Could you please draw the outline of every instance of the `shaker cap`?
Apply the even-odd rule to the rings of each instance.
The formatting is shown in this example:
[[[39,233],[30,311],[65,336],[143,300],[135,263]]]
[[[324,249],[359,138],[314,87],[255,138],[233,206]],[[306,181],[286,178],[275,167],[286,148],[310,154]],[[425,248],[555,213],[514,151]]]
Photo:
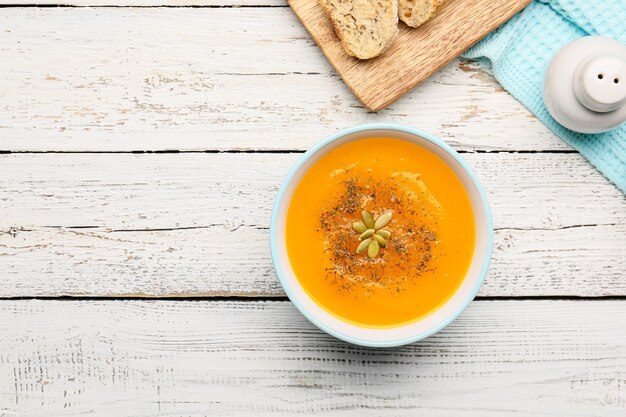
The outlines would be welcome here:
[[[555,54],[546,71],[544,81],[544,99],[547,109],[557,122],[574,131],[585,133],[597,133],[613,129],[626,121],[626,46],[611,37],[589,36],[580,38],[568,44]]]

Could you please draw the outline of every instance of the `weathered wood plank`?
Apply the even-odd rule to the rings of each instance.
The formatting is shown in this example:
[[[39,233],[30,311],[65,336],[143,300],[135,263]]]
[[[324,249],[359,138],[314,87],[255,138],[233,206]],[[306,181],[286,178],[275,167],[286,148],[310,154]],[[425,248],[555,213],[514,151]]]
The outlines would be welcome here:
[[[65,295],[127,295],[174,296],[197,295],[283,295],[270,262],[267,233],[271,207],[278,185],[299,154],[91,154],[1,155],[0,164],[0,264],[4,273],[0,296]],[[626,200],[616,188],[608,183],[577,154],[464,154],[488,190],[497,230],[493,264],[481,296],[543,295],[626,295]],[[216,247],[215,235],[219,235],[222,243]]]
[[[521,150],[565,149],[569,148],[498,85],[482,65],[456,61],[379,115],[366,112],[339,79],[290,9],[281,7],[257,8],[7,8],[0,10],[0,55],[3,76],[0,81],[0,150],[33,151],[113,151],[173,149],[192,150],[245,148],[268,149],[305,149],[337,129],[366,122],[385,121],[413,125],[440,136],[459,148]]]
[[[511,414],[542,416],[623,416],[626,411],[626,302],[527,301],[503,302],[477,301],[447,329],[423,342],[402,348],[379,350],[355,347],[333,339],[310,325],[288,302],[251,302],[5,301],[0,304],[0,411],[3,416],[135,416],[180,415],[190,416],[325,415],[404,416],[415,413],[433,416],[499,416]]]
[[[267,229],[243,226],[231,231],[225,224],[212,227],[165,231],[110,232],[99,229],[75,229],[37,228],[30,230],[11,229],[0,234],[0,262],[3,274],[0,297],[39,296],[130,296],[134,297],[239,296],[284,296],[270,259]],[[595,226],[548,230],[524,230],[506,229],[496,231],[493,260],[485,283],[480,291],[479,296],[537,296],[566,295],[581,296],[626,295],[626,257],[626,226]],[[216,245],[216,236],[220,236],[220,246]]]
[[[241,225],[267,227],[276,192],[288,171],[302,154],[230,153],[181,153],[173,154],[0,154],[0,227],[23,226],[92,226],[122,230],[222,226],[233,229]],[[606,225],[626,223],[626,199],[616,187],[607,181],[579,154],[546,154],[466,153],[462,156],[473,168],[486,189],[493,209],[495,226],[499,228],[533,228],[550,229],[595,224]]]

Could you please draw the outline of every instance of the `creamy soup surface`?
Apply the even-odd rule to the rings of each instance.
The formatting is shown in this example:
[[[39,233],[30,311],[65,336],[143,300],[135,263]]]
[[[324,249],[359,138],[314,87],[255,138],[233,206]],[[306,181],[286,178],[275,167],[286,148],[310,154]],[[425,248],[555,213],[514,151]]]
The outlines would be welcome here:
[[[286,240],[289,259],[296,276],[306,292],[326,311],[348,322],[367,327],[391,327],[403,325],[421,318],[437,309],[457,290],[466,274],[474,252],[475,224],[470,200],[458,177],[437,155],[411,142],[390,138],[367,138],[344,144],[320,158],[304,176],[296,188],[287,213]],[[382,227],[370,227],[376,219]],[[371,214],[371,224],[367,224],[367,213]]]

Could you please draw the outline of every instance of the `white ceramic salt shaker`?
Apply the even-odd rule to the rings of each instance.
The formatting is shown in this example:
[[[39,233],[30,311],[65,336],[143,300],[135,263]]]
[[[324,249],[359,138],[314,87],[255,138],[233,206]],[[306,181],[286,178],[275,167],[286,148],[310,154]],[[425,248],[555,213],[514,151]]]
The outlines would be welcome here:
[[[547,109],[557,122],[571,130],[583,133],[598,133],[613,129],[626,121],[626,46],[611,37],[589,36],[580,38],[564,46],[554,57],[546,70],[544,82],[544,99]]]

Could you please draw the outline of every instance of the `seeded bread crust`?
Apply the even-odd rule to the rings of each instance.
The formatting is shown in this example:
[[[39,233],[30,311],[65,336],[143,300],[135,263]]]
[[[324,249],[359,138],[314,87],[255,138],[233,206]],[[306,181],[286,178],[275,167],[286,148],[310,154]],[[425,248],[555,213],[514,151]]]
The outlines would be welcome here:
[[[445,2],[445,0],[398,0],[399,14],[401,20],[411,27],[418,27],[434,17],[438,13]]]
[[[341,41],[346,53],[360,59],[368,59],[378,56],[388,48],[398,33],[398,5],[397,0],[319,0],[334,28],[337,35]]]

